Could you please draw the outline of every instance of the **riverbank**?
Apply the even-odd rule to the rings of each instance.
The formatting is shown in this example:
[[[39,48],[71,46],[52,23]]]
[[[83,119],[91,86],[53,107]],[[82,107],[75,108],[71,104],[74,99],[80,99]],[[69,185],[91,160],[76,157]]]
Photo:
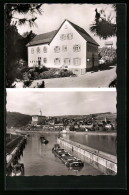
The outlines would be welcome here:
[[[95,131],[82,132],[70,131],[65,134],[76,134],[91,135],[106,135],[104,136],[108,135],[115,136],[117,135],[117,132],[115,131],[109,131],[111,132],[107,131],[109,132]],[[31,133],[54,133],[59,134],[59,131],[52,131],[38,130],[27,130],[29,131],[25,130],[26,131],[20,130],[16,130],[14,131],[13,132],[16,133],[28,134]],[[60,134],[64,134],[66,133],[60,132]],[[11,132],[9,133],[13,133],[12,132],[12,129]],[[7,131],[9,132],[9,130]]]

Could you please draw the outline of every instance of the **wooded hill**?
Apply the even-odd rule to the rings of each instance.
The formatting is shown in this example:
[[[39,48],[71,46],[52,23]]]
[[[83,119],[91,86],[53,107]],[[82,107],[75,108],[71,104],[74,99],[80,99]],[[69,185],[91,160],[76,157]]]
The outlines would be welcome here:
[[[27,115],[16,112],[7,112],[6,117],[6,124],[8,128],[13,127],[21,127],[26,125],[31,122],[31,118],[33,118],[29,115]]]
[[[6,117],[6,123],[8,128],[13,127],[22,127],[28,125],[30,122],[31,124],[31,119],[32,119],[31,115],[22,114],[17,112],[7,112]],[[75,119],[77,120],[90,119],[92,118],[97,121],[101,121],[105,120],[105,116],[107,119],[108,120],[115,121],[116,119],[116,113],[112,113],[109,112],[105,113],[97,113],[89,115],[71,115],[55,116],[50,117],[53,118],[58,118],[59,120],[66,119]]]

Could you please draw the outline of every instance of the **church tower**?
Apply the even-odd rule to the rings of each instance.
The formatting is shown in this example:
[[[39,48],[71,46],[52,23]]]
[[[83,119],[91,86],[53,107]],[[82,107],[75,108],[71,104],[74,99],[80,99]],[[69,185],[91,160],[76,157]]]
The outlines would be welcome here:
[[[42,112],[40,108],[39,115],[40,116],[42,116]]]

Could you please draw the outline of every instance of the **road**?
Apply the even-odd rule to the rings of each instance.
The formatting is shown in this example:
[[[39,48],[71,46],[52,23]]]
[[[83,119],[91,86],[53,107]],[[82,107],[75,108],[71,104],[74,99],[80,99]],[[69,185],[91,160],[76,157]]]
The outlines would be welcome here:
[[[96,72],[88,72],[84,75],[82,75],[75,77],[71,77],[47,79],[38,80],[34,80],[30,87],[31,88],[36,88],[38,82],[39,85],[43,80],[45,81],[45,88],[103,88],[108,87],[109,83],[116,77],[116,67],[112,66],[111,69],[107,70],[100,71]],[[16,84],[16,88],[21,88],[23,87],[23,83],[21,82],[20,82]]]

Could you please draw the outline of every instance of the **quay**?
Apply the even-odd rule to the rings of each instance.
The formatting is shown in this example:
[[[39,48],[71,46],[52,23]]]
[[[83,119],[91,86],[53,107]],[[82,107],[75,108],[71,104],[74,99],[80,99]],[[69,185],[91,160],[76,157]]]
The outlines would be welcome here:
[[[57,139],[57,143],[62,147],[78,157],[83,161],[90,164],[94,167],[102,172],[107,175],[116,175],[117,173],[117,157],[114,155],[109,154],[99,150],[95,149],[92,148],[70,140],[65,139],[65,138],[60,137],[58,138]]]
[[[13,137],[13,139],[9,140],[8,142],[7,140],[6,147],[6,169],[7,175],[8,175],[12,168],[15,164],[18,164],[18,160],[23,153],[23,149],[24,149],[27,142],[27,137],[23,135],[12,135],[14,134],[10,135],[12,134],[9,135]]]

